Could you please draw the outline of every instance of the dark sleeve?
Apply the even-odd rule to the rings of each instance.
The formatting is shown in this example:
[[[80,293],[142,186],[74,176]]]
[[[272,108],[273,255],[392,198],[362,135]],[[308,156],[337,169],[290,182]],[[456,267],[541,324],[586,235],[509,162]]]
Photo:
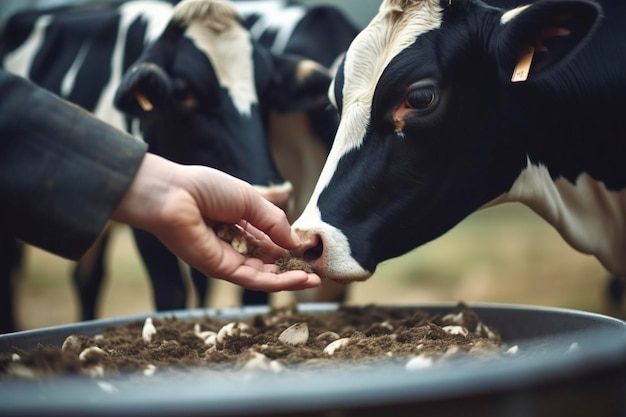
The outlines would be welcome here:
[[[111,214],[117,206],[133,179],[146,151],[146,144],[94,117],[89,113],[22,79],[0,70],[0,232],[12,235],[26,242],[66,258],[77,259],[84,253],[100,234]]]

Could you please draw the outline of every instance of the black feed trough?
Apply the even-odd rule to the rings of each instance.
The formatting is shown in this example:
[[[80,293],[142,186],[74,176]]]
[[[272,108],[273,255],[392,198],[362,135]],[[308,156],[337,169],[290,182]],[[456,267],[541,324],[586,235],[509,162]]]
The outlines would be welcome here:
[[[480,304],[470,306],[487,325],[499,330],[507,344],[519,346],[524,355],[494,362],[465,360],[452,362],[412,372],[391,364],[383,363],[365,372],[355,367],[338,365],[332,369],[309,369],[287,374],[250,373],[239,378],[192,378],[173,374],[171,378],[69,377],[54,377],[39,381],[10,379],[0,380],[0,416],[96,416],[101,415],[154,416],[275,416],[290,415],[313,416],[550,416],[626,416],[626,323],[610,317],[573,310],[510,305]],[[149,317],[174,316],[183,319],[214,315],[221,318],[235,319],[266,312],[264,307],[224,309],[197,309],[93,321],[57,327],[0,335],[0,351],[7,352],[14,346],[27,349],[40,343],[60,346],[69,334],[97,335],[104,327]],[[454,310],[455,304],[405,306],[435,314],[446,314]],[[302,304],[298,308],[304,312],[326,311],[337,308],[336,304]]]

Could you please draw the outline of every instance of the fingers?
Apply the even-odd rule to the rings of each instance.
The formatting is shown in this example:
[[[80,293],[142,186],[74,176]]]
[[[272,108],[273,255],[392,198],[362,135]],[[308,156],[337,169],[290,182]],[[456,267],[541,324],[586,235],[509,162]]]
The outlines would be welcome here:
[[[264,264],[258,259],[249,258],[248,260],[229,276],[226,280],[234,284],[242,286],[252,290],[271,292],[286,291],[294,291],[317,287],[321,284],[321,278],[315,274],[307,273],[303,271],[290,271],[278,274],[275,274],[276,266],[272,264]]]
[[[245,256],[238,253],[228,244],[220,242],[222,252],[220,266],[210,265],[204,269],[202,265],[194,266],[208,276],[222,279],[237,285],[253,290],[270,292],[285,291],[293,291],[317,287],[322,283],[319,275],[298,270],[277,273],[278,268],[274,263],[264,263],[268,261],[272,262],[276,257],[258,258]]]
[[[240,225],[247,237],[245,239],[249,242],[248,251],[248,255],[258,258],[266,262],[272,262],[277,259],[289,255],[289,251],[275,243],[267,234],[253,226],[249,222],[240,223]]]
[[[252,201],[248,204],[244,218],[248,223],[269,236],[271,240],[281,247],[288,249],[297,249],[302,243],[297,235],[293,233],[285,212],[253,191],[256,194],[251,198],[257,201]]]
[[[265,237],[266,244],[263,251],[267,252],[260,258],[244,256],[236,251],[229,243],[217,238],[210,228],[203,224],[192,239],[188,234],[186,237],[161,235],[161,240],[182,259],[188,264],[207,276],[222,279],[241,286],[254,290],[273,292],[288,290],[292,291],[316,287],[321,284],[321,279],[315,274],[308,274],[303,271],[293,271],[277,274],[278,267],[272,263],[277,257],[286,255],[284,249],[278,248]],[[277,250],[275,254],[269,252],[273,246]],[[181,227],[174,229],[180,231]]]
[[[293,234],[285,212],[264,198],[250,184],[208,167],[192,166],[177,166],[172,175],[184,186],[174,188],[167,193],[162,193],[157,216],[151,217],[152,222],[145,222],[145,229],[151,231],[171,250],[185,262],[208,276],[222,279],[250,289],[270,292],[311,288],[320,285],[321,281],[317,275],[298,270],[277,274],[278,267],[271,262],[288,254],[287,250],[298,248],[300,240]],[[258,258],[243,256],[228,243],[218,238],[212,227],[219,223],[238,224],[261,245]]]
[[[291,232],[291,228],[285,212],[280,208],[264,198],[262,194],[250,184],[219,171],[206,167],[185,167],[188,173],[193,174],[195,186],[190,188],[190,192],[196,197],[204,217],[218,222],[243,224],[247,222],[268,235],[270,239],[280,246],[287,249],[294,249],[300,246],[300,241],[296,234]],[[209,178],[211,187],[206,186]]]

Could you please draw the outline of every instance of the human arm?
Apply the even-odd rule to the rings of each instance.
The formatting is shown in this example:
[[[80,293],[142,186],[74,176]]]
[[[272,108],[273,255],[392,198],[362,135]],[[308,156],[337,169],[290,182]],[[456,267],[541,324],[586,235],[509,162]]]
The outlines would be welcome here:
[[[283,211],[265,199],[249,184],[217,170],[202,166],[183,166],[151,154],[147,154],[126,196],[113,214],[112,219],[152,232],[185,262],[209,276],[223,279],[251,289],[270,291],[303,289],[317,286],[320,282],[319,276],[301,271],[291,271],[278,275],[273,260],[288,253],[286,249],[295,249],[299,244],[299,239],[292,234],[287,218]],[[260,258],[245,256],[235,251],[231,245],[215,236],[214,226],[221,224],[238,224],[258,238],[263,254]]]
[[[77,259],[85,252],[101,232],[132,181],[146,151],[146,144],[109,126],[78,107],[71,104],[19,77],[0,71],[0,190],[2,197],[0,208],[0,231],[66,258]]]
[[[146,152],[145,144],[93,117],[83,110],[70,104],[22,79],[0,71],[0,192],[4,201],[0,208],[0,232],[11,234],[27,242],[64,257],[76,259],[90,246],[111,218],[148,231],[156,235],[180,258],[209,276],[221,278],[252,289],[270,291],[303,289],[320,285],[319,277],[298,270],[277,275],[272,261],[298,245],[297,238],[293,238],[284,212],[262,198],[250,185],[218,171],[205,167],[179,165]],[[228,244],[216,238],[212,228],[218,223],[235,223],[244,226],[264,242],[265,255],[263,259],[246,257],[238,253]],[[268,234],[276,244],[257,228]]]

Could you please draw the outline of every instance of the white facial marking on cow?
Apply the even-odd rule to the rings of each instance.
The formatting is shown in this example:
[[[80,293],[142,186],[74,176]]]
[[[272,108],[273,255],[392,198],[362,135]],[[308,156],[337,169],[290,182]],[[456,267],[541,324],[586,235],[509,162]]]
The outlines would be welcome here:
[[[381,5],[378,13],[364,30],[355,38],[346,54],[344,63],[343,110],[339,127],[333,145],[312,196],[302,216],[294,223],[294,227],[303,234],[320,234],[324,236],[324,269],[329,275],[345,277],[346,281],[367,279],[371,273],[364,270],[350,255],[349,243],[341,231],[321,221],[317,201],[321,193],[329,183],[335,172],[339,161],[344,154],[361,146],[370,118],[371,108],[374,92],[380,76],[391,60],[403,50],[415,42],[416,38],[425,32],[438,28],[441,24],[441,8],[438,0],[429,0],[406,2],[404,8],[392,0],[386,0]],[[332,93],[334,86],[334,80],[329,91],[332,102],[335,98]]]
[[[334,60],[328,69],[330,73],[333,78],[335,76],[337,71],[345,56],[345,51],[344,53],[340,53]],[[328,90],[331,91],[333,90]]]
[[[255,86],[253,63],[253,46],[248,32],[237,20],[237,12],[230,3],[221,1],[212,1],[202,2],[193,0],[179,3],[175,11],[175,16],[188,25],[185,35],[192,41],[199,50],[203,51],[211,62],[216,73],[220,85],[227,90],[237,110],[243,115],[250,115],[252,105],[258,102]],[[207,7],[201,14],[192,9],[192,13],[187,13],[186,7],[202,3],[218,7]]]
[[[379,78],[391,60],[400,52],[413,43],[419,35],[440,26],[441,22],[441,11],[438,1],[429,0],[412,4],[400,13],[386,2],[381,5],[379,13],[372,21],[355,39],[346,54],[344,65],[343,112],[341,122],[328,160],[318,184],[318,194],[327,184],[336,168],[336,164],[343,154],[360,146],[364,137],[369,121],[373,96]]]
[[[607,269],[626,274],[626,242],[623,237],[623,230],[626,230],[626,190],[618,191],[608,191],[603,183],[595,180],[586,173],[581,174],[574,184],[563,178],[552,179],[547,168],[541,164],[537,165],[528,160],[528,165],[520,174],[509,192],[484,207],[492,206],[505,202],[520,202],[528,206],[553,226],[572,247],[584,253],[594,253]]]
[[[45,38],[46,31],[52,19],[51,15],[44,15],[37,19],[32,31],[24,42],[15,50],[5,56],[2,67],[10,72],[28,79],[28,71],[32,66],[32,62],[37,55]]]

